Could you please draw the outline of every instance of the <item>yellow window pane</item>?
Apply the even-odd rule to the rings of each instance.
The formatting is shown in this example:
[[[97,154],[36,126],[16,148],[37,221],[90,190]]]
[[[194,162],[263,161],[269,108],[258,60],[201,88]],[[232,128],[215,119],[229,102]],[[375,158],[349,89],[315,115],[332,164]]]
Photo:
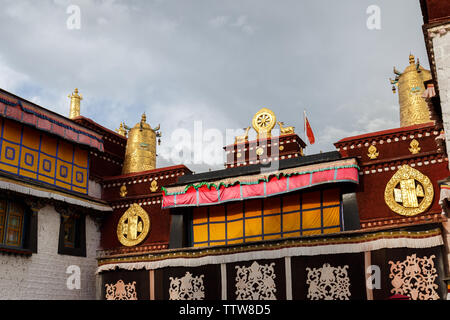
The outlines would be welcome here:
[[[76,146],[75,151],[74,163],[79,166],[82,167],[86,168],[88,165],[88,152],[85,150],[84,150],[77,147]]]
[[[280,233],[281,231],[281,224],[280,226],[281,220],[280,215],[275,215],[277,216],[268,216],[270,217],[265,216],[264,219],[264,234],[276,233]]]
[[[315,191],[317,192],[310,192],[302,194],[302,209],[308,209],[319,208],[321,204],[320,201],[321,200],[320,195],[320,191]]]
[[[262,239],[262,237],[253,237],[251,238],[245,238],[247,239],[244,241],[249,242],[261,241]]]
[[[5,119],[5,125],[3,133],[3,138],[13,142],[20,143],[21,137],[22,125],[16,122],[10,121]]]
[[[243,237],[243,220],[237,220],[239,221],[229,222],[227,225],[227,238],[230,239],[239,238]]]
[[[264,215],[275,214],[280,213],[281,211],[280,204],[281,206],[281,198],[279,197],[274,197],[270,198],[267,198],[263,200],[264,205],[263,209],[264,211]]]
[[[324,227],[332,226],[336,226],[340,225],[340,222],[339,207],[334,207],[330,208],[327,208],[323,209],[323,219],[324,219],[323,223]]]
[[[48,154],[49,155],[55,156],[56,154],[57,139],[54,138],[46,135],[42,135],[41,151]]]
[[[74,155],[74,149],[73,145],[62,140],[59,141],[58,150],[58,158],[68,162],[72,162]]]
[[[300,230],[300,214],[299,212],[296,212],[288,214],[283,214],[283,232],[289,231]]]
[[[328,229],[324,229],[324,233],[338,233],[340,232],[340,228],[332,228]]]
[[[24,128],[22,141],[22,145],[28,147],[28,148],[32,148],[36,150],[39,149],[40,137],[40,136],[39,132],[33,129],[29,128],[25,126]]]
[[[239,239],[239,240],[228,241],[228,244],[236,244],[243,243],[243,239]]]
[[[245,217],[250,217],[261,216],[262,208],[262,202],[260,199],[256,199],[254,200],[250,200],[245,202]]]
[[[227,204],[227,220],[230,220],[241,219],[243,215],[243,211],[242,202],[233,202]]]
[[[193,239],[194,243],[197,242],[203,242],[208,240],[208,227],[205,223],[205,225],[193,226]]]
[[[302,214],[302,228],[304,229],[319,228],[321,227],[321,220],[320,209],[318,210],[304,211]]]
[[[324,190],[323,193],[323,206],[339,205],[340,203],[340,193],[339,189],[331,189],[327,190]]]
[[[281,235],[279,234],[275,235],[266,235],[264,236],[264,240],[268,240],[279,239],[281,238]]]
[[[288,233],[284,233],[283,235],[283,238],[296,237],[297,237],[301,236],[300,232],[292,232]]]
[[[311,230],[307,231],[303,231],[303,235],[314,235],[321,234],[321,230]]]
[[[205,207],[198,207],[193,209],[193,224],[206,223],[207,221],[207,208]]]
[[[211,246],[215,246],[224,245],[226,244],[225,241],[220,241],[222,242],[217,242],[211,243]]]
[[[262,225],[261,218],[253,218],[251,219],[246,219],[245,222],[245,233],[246,237],[248,236],[257,235],[261,235],[262,233]]]
[[[298,211],[300,210],[300,195],[297,193],[289,195],[283,197],[283,212],[287,212]]]
[[[216,205],[218,206],[213,206],[209,207],[210,221],[215,222],[224,222],[225,220],[225,207],[222,205]]]
[[[210,226],[210,240],[225,240],[226,237],[225,232],[225,223],[211,223]]]

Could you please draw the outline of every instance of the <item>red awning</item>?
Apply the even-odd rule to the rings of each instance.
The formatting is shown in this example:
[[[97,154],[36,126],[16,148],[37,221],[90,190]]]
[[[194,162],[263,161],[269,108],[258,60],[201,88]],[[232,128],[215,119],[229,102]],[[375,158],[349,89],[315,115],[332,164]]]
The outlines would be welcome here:
[[[222,203],[232,201],[240,201],[248,199],[262,198],[295,191],[312,187],[320,184],[344,182],[359,183],[358,167],[355,159],[346,159],[337,161],[281,170],[277,171],[246,176],[241,176],[209,182],[201,182],[180,186],[166,188],[162,187],[163,195],[163,199],[162,208],[168,208],[194,206],[204,206]]]

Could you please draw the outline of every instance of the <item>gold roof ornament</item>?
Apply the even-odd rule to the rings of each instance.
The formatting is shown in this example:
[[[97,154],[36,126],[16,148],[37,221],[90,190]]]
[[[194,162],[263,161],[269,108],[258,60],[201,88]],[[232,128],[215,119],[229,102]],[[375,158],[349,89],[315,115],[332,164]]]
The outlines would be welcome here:
[[[427,103],[422,95],[425,90],[424,82],[431,79],[431,72],[423,68],[420,64],[419,59],[415,59],[414,55],[410,54],[409,57],[409,64],[403,72],[399,72],[394,66],[395,79],[390,79],[393,93],[396,93],[396,86],[398,88],[400,111],[400,127],[430,122],[430,114]]]
[[[274,127],[276,123],[276,117],[273,111],[269,109],[265,108],[263,108],[257,112],[254,116],[252,121],[252,125],[254,129],[257,133],[257,137],[258,139],[263,138],[270,138],[271,136],[271,132]]]
[[[156,138],[161,136],[159,124],[156,128],[152,128],[146,121],[145,112],[142,116],[141,121],[131,128],[128,135],[124,164],[122,170],[122,174],[126,174],[136,172],[148,171],[156,168]]]
[[[74,92],[70,95],[67,96],[70,98],[70,109],[69,118],[72,119],[76,118],[76,117],[80,116],[80,107],[81,101],[83,98],[81,94],[80,96],[77,88],[75,88]]]
[[[121,122],[119,127],[120,128],[116,129],[116,132],[125,137],[127,137],[127,133],[126,126],[124,123],[125,122]]]
[[[292,126],[284,126],[284,122],[281,122],[279,121],[277,122],[280,128],[280,134],[281,136],[290,134],[294,134],[295,133],[294,129],[296,128]]]

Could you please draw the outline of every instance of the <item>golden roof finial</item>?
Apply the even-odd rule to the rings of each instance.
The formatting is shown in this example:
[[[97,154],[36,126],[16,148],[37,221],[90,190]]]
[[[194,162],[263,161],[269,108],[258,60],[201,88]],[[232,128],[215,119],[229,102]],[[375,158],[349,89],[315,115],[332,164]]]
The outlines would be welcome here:
[[[127,131],[124,126],[124,122],[121,122],[119,128],[115,131],[121,135],[126,137],[127,135]]]
[[[141,118],[141,122],[144,122],[145,124],[146,120],[146,115],[147,114],[143,113]]]
[[[415,56],[411,53],[410,52],[409,59],[409,63],[411,64],[415,64]]]
[[[79,95],[78,88],[75,88],[74,92],[70,95],[67,96],[71,99],[70,105],[70,109],[69,118],[72,119],[76,117],[80,116],[80,103],[83,98],[82,95]]]

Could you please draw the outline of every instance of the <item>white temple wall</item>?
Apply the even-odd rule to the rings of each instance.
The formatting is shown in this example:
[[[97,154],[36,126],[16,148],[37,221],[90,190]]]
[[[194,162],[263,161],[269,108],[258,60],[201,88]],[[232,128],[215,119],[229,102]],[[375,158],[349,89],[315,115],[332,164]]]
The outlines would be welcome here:
[[[30,256],[6,254],[0,254],[0,299],[27,299],[70,300],[75,299],[92,300],[96,298],[96,278],[95,274],[97,265],[96,254],[100,241],[100,233],[92,217],[86,216],[86,257],[80,257],[58,254],[58,247],[60,223],[60,214],[56,212],[53,206],[47,205],[38,212],[38,253],[34,253]],[[67,279],[74,275],[66,273],[68,266],[78,266],[80,271],[80,289],[69,289],[67,285]]]

